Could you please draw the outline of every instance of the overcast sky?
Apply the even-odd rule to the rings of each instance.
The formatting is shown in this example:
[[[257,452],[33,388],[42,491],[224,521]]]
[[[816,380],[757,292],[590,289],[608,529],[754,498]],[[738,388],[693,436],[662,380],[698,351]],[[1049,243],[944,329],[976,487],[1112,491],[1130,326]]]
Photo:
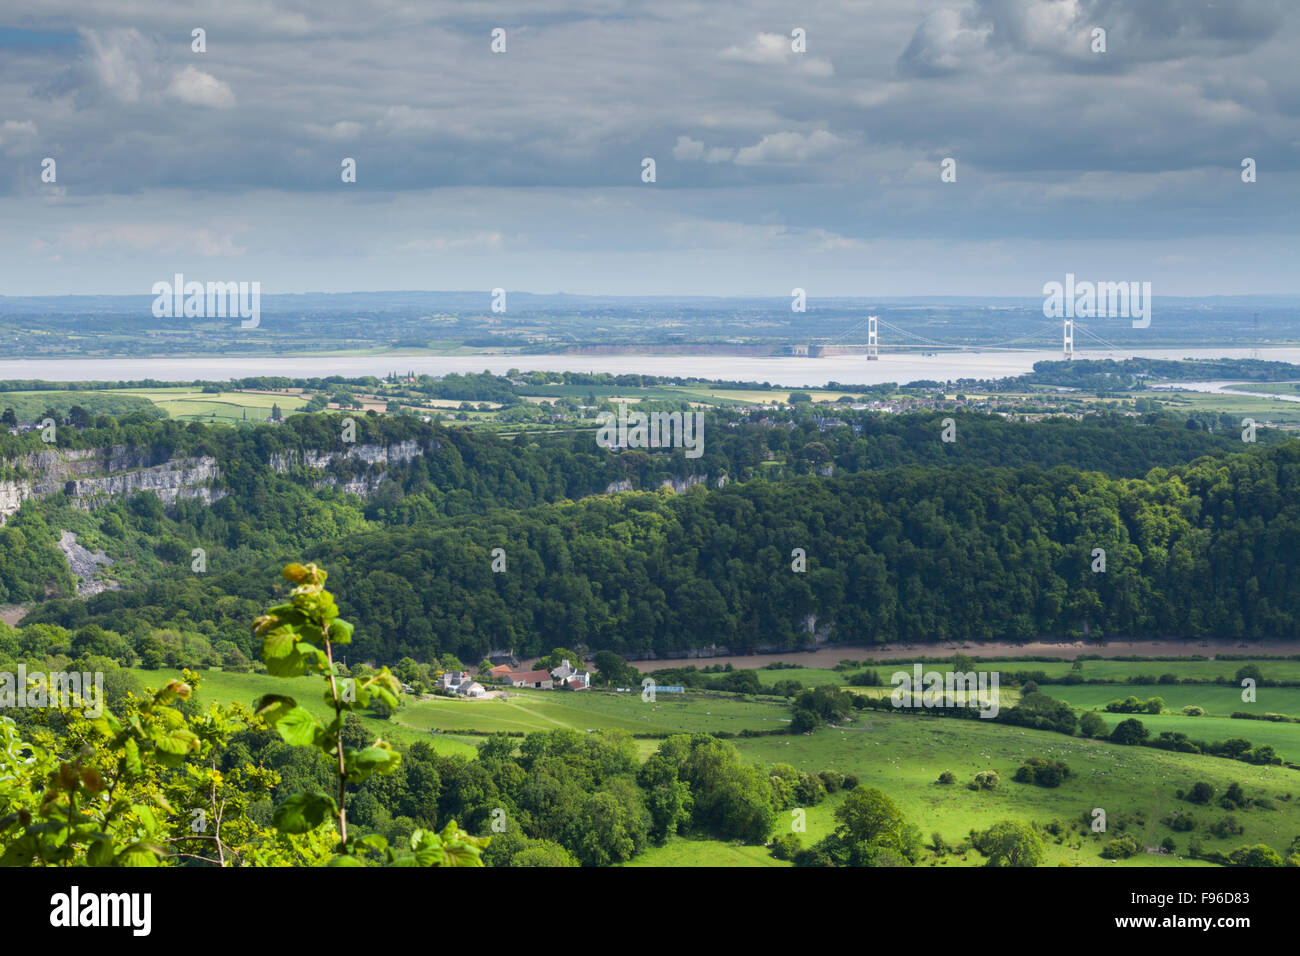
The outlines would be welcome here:
[[[221,0],[208,3],[44,0],[0,10],[0,294],[148,293],[153,283],[183,271],[189,279],[261,281],[264,293],[396,289],[505,289],[618,294],[788,295],[795,286],[817,295],[1039,294],[1043,283],[1073,272],[1081,279],[1151,281],[1156,295],[1300,293],[1300,86],[1297,82],[1300,6],[1287,0],[1013,0],[847,2],[544,0],[463,3]],[[357,182],[340,181],[343,158],[356,159]],[[57,183],[41,182],[43,158],[56,160]],[[1256,160],[1258,182],[1242,183],[1243,158]],[[940,163],[955,159],[957,182],[940,182]],[[655,159],[657,182],[642,183],[642,158]],[[208,50],[193,53],[191,30],[202,27]],[[491,32],[504,28],[507,52],[493,53]],[[793,30],[806,31],[806,53],[791,51]],[[1105,28],[1106,53],[1092,52],[1096,27]]]

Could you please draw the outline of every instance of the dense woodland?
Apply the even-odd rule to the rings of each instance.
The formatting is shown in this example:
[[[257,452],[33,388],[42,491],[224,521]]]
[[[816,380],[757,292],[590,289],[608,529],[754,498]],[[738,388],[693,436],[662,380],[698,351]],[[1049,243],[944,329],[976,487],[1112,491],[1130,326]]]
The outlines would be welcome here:
[[[256,657],[246,623],[272,566],[301,553],[347,575],[346,611],[358,625],[353,655],[380,663],[454,655],[471,662],[500,647],[528,655],[575,643],[632,657],[716,645],[742,650],[799,647],[817,637],[842,642],[1024,639],[1039,636],[1295,637],[1300,627],[1295,568],[1300,532],[1295,492],[1300,449],[1294,441],[1245,447],[1237,437],[1181,427],[1166,419],[1095,419],[1024,424],[957,413],[957,442],[941,443],[939,415],[872,416],[824,431],[815,418],[796,412],[765,424],[711,418],[704,457],[691,461],[677,452],[606,451],[583,433],[506,438],[404,418],[358,416],[358,445],[415,441],[423,453],[378,475],[362,462],[337,462],[325,473],[270,468],[272,455],[303,449],[340,449],[337,415],[298,415],[284,425],[237,429],[128,419],[71,433],[68,442],[149,446],[158,455],[213,454],[221,467],[223,498],[211,506],[184,500],[168,510],[147,493],[84,514],[54,498],[25,504],[0,532],[0,600],[29,600],[72,587],[54,543],[61,528],[75,529],[87,547],[104,547],[124,588],[84,600],[57,598],[36,606],[25,620],[75,631],[91,623],[121,639],[115,656],[125,664],[163,647],[168,663],[196,665]],[[362,501],[320,481],[373,477],[374,493]],[[656,486],[694,475],[704,481],[679,495]],[[205,573],[191,571],[190,554],[198,546],[208,553]],[[646,491],[606,496],[614,481]],[[495,548],[505,551],[506,572],[491,571]],[[1106,551],[1106,572],[1092,571],[1096,547]],[[806,555],[806,571],[793,571],[796,548]]]

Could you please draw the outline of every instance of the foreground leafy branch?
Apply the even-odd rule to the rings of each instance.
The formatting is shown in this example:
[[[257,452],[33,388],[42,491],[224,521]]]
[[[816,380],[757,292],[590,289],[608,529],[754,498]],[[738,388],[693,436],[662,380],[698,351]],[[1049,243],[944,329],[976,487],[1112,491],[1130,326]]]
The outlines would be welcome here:
[[[17,788],[5,794],[0,804],[15,807],[0,819],[0,835],[17,826],[17,835],[3,845],[0,865],[15,866],[33,865],[158,866],[167,855],[163,834],[172,809],[157,783],[164,769],[180,767],[201,743],[175,704],[190,697],[199,675],[186,670],[184,681],[172,680],[144,700],[133,700],[122,720],[106,710],[94,720],[69,713],[64,740],[20,742],[9,720],[0,730],[7,740],[1,765],[10,781],[30,780],[31,788]],[[68,759],[59,758],[56,748],[68,753]],[[23,799],[25,789],[35,800]]]
[[[361,749],[345,745],[342,733],[344,715],[367,708],[373,700],[395,709],[401,685],[386,667],[360,681],[340,677],[334,660],[334,647],[350,644],[354,626],[340,618],[334,598],[324,587],[327,572],[313,564],[294,564],[284,567],[283,577],[293,584],[289,602],[271,608],[254,622],[254,632],[262,638],[260,655],[271,675],[286,678],[318,673],[326,679],[325,700],[334,717],[326,724],[288,695],[266,694],[255,703],[255,710],[290,745],[316,747],[334,762],[338,779],[336,793],[304,792],[291,796],[274,811],[273,821],[280,833],[310,833],[329,816],[334,820],[340,842],[329,865],[356,866],[367,857],[392,865],[423,866],[482,866],[480,853],[488,841],[462,832],[452,820],[440,834],[418,829],[410,838],[410,853],[396,854],[381,835],[349,836],[346,809],[346,785],[361,783],[374,774],[389,775],[399,768],[401,755],[381,738]]]

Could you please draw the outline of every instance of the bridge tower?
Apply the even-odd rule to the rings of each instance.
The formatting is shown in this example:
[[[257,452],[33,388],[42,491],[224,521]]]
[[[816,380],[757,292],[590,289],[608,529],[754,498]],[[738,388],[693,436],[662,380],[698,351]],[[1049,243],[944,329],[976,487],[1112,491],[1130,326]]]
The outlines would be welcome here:
[[[1072,360],[1074,352],[1074,324],[1072,319],[1066,318],[1064,322],[1063,337],[1064,359],[1067,361]]]
[[[868,342],[867,361],[878,360],[878,317],[873,315],[868,317]]]

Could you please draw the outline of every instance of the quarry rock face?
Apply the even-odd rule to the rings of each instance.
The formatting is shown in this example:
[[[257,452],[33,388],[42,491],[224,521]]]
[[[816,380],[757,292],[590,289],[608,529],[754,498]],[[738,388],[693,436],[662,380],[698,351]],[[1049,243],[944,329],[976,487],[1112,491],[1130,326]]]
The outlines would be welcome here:
[[[215,458],[209,457],[169,459],[151,455],[147,450],[129,450],[119,445],[104,449],[52,449],[26,455],[6,463],[19,473],[17,477],[0,482],[0,520],[16,512],[24,501],[56,493],[66,494],[75,507],[89,510],[105,499],[145,491],[156,494],[166,506],[184,498],[198,498],[209,504],[225,494],[211,486],[220,477]]]
[[[669,487],[673,489],[675,493],[681,494],[684,493],[691,487],[698,484],[704,484],[707,480],[705,476],[699,475],[692,475],[685,478],[679,478],[665,479],[661,482],[660,487]]]
[[[708,481],[705,475],[691,475],[683,478],[666,478],[661,481],[658,487],[663,488],[671,488],[674,492],[679,494],[684,493],[691,487],[698,484],[704,484]],[[608,483],[604,493],[608,495],[636,490],[631,480],[625,479]],[[717,480],[717,487],[722,487],[726,482],[725,476]]]
[[[89,510],[113,498],[144,491],[156,494],[167,507],[182,499],[198,499],[209,505],[225,496],[225,491],[215,487],[221,476],[215,457],[171,458],[144,450],[115,446],[95,449],[47,449],[3,462],[16,476],[0,482],[0,524],[19,509],[24,501],[62,492],[77,507]],[[298,470],[338,473],[310,477],[314,487],[334,486],[363,498],[373,494],[389,466],[410,461],[423,453],[418,441],[406,441],[389,445],[363,444],[323,451],[310,449],[271,455],[270,467],[281,474]]]
[[[99,565],[110,565],[114,562],[101,550],[93,553],[78,543],[76,534],[68,530],[62,530],[59,546],[65,556],[71,573],[77,578],[77,595],[83,597],[99,593],[105,590],[119,590],[120,586],[115,582],[94,579]]]
[[[269,465],[280,474],[302,469],[313,471],[342,470],[346,475],[329,474],[312,480],[313,487],[332,486],[364,498],[374,493],[389,466],[408,462],[423,454],[420,444],[413,439],[389,445],[371,444],[354,444],[335,450],[322,451],[318,450],[293,451],[271,455]]]
[[[369,444],[352,444],[336,450],[322,451],[315,450],[295,451],[273,454],[270,458],[271,467],[282,474],[298,467],[321,470],[336,462],[349,461],[385,467],[392,464],[409,462],[422,453],[419,443],[412,440],[389,445]]]

